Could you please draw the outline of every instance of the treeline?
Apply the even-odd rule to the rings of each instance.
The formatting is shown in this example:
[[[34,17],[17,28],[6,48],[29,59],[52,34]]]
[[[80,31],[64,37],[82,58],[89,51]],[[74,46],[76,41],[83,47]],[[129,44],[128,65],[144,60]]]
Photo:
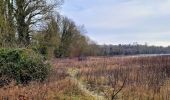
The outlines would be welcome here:
[[[154,46],[143,45],[137,44],[135,44],[131,45],[133,44],[124,45],[118,44],[120,45],[97,45],[99,46],[95,49],[99,51],[96,54],[99,56],[107,56],[122,55],[129,55],[144,54],[170,54],[170,47]]]
[[[60,57],[58,58],[67,57],[76,57],[84,55],[90,55],[91,51],[90,48],[93,43],[89,38],[84,35],[85,31],[86,32],[83,25],[77,26],[74,21],[65,16],[59,14],[58,11],[62,4],[63,4],[63,0],[50,0],[50,2],[46,0],[1,0],[0,3],[0,47],[8,47],[31,48],[36,51],[48,57],[48,58],[55,57]]]
[[[90,45],[94,43],[84,35],[85,31],[84,26],[80,26],[76,25],[74,21],[65,16],[60,14],[58,10],[64,2],[61,0],[0,0],[0,87],[7,85],[14,81],[14,83],[19,84],[27,84],[32,81],[42,82],[48,78],[52,69],[51,65],[47,60],[56,57],[60,58],[69,57],[79,57],[85,55],[90,55],[89,50]]]
[[[70,19],[64,16],[62,16],[58,14],[57,17],[58,18],[52,16],[47,24],[47,26],[40,31],[33,35],[32,44],[41,54],[47,55],[51,57],[54,56],[58,58],[69,57],[77,57],[83,55],[86,51],[86,49],[88,45],[88,38],[84,35],[84,31],[83,26],[76,26],[76,24]]]
[[[63,0],[50,0],[50,2],[46,0],[1,0],[0,3],[0,47],[30,48],[40,53],[49,58],[56,57],[61,58],[66,57],[70,57],[93,56],[103,56],[122,55],[145,54],[168,53],[170,52],[169,48],[151,46],[143,45],[99,45],[92,41],[86,36],[83,34],[87,32],[86,31],[83,25],[77,26],[74,21],[65,16],[60,14],[58,10],[63,5]]]

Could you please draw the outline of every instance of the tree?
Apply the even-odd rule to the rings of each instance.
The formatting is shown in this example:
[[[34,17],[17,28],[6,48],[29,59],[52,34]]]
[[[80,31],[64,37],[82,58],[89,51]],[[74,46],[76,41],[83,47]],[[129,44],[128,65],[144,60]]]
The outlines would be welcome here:
[[[13,4],[15,20],[16,20],[16,24],[18,36],[18,40],[20,44],[29,45],[30,43],[31,33],[33,30],[33,26],[37,25],[37,23],[41,22],[47,19],[48,19],[48,17],[55,7],[57,7],[61,4],[61,0],[56,0],[55,4],[50,4],[46,2],[48,1],[44,0],[15,0],[15,2]]]
[[[62,26],[61,31],[61,42],[59,47],[58,54],[57,56],[60,57],[69,57],[70,51],[70,46],[73,41],[73,38],[76,33],[77,29],[76,31],[76,27],[75,23],[68,18],[67,17],[63,17],[62,23],[61,26],[62,24],[61,28]]]
[[[1,0],[0,3],[0,45],[2,46],[6,45],[10,45],[14,42],[15,38],[15,30],[14,21],[13,17],[14,19],[13,12],[14,12],[13,7],[11,4],[13,3],[13,0]]]
[[[58,48],[59,47],[60,39],[60,33],[59,24],[58,20],[56,20],[53,16],[49,19],[51,19],[47,26],[47,30],[46,28],[45,32],[46,30],[45,39],[47,43],[49,47],[50,46]],[[60,19],[60,16],[58,16],[57,19]]]
[[[77,33],[74,37],[73,41],[70,46],[70,57],[78,57],[85,56],[85,53],[88,45],[86,37],[81,34],[82,33]]]
[[[86,48],[88,44],[87,42],[87,38],[83,35],[84,29],[85,28],[76,26],[74,22],[70,19],[66,17],[62,17],[58,22],[60,27],[60,43],[59,47],[55,52],[56,57],[78,57],[84,54],[82,53],[85,53],[85,48]]]
[[[60,42],[60,29],[59,25],[61,16],[58,14],[57,13],[57,18],[54,17],[54,15],[50,17],[50,18],[49,22],[48,22],[46,27],[42,28],[44,29],[42,30],[39,32],[38,32],[34,35],[33,36],[33,41],[35,41],[31,43],[34,43],[31,45],[35,45],[36,43],[36,48],[38,48],[38,50],[41,54],[46,55],[47,55],[48,58],[52,58],[54,55],[54,50],[59,48]]]
[[[54,56],[54,50],[59,48],[60,40],[60,31],[59,26],[60,16],[57,17],[57,21],[53,16],[49,19],[51,19],[47,26],[47,28],[45,30],[44,39],[45,45],[47,48],[48,58],[50,58]]]

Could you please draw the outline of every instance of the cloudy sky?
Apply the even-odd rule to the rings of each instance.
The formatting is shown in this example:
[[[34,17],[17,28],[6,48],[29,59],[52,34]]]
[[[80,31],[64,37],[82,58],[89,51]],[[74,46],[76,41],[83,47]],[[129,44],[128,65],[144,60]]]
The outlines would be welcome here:
[[[127,44],[131,43],[136,42],[143,44],[146,42],[150,45],[160,45],[165,46],[170,45],[170,0],[65,0],[65,2],[61,10],[62,14],[63,14],[74,20],[78,25],[80,25],[84,24],[88,33],[85,34],[90,37],[93,40],[100,44]]]

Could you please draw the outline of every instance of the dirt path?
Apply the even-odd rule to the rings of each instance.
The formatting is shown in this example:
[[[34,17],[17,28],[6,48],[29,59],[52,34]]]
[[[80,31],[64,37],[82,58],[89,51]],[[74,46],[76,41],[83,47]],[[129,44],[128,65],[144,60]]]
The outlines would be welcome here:
[[[93,96],[93,97],[97,99],[95,100],[107,100],[104,98],[105,97],[98,94],[93,91],[88,90],[86,86],[87,85],[85,85],[80,81],[76,78],[76,76],[78,72],[78,70],[76,69],[68,69],[68,73],[71,77],[69,78],[76,83],[78,86],[80,90],[81,88],[81,90],[89,95]]]

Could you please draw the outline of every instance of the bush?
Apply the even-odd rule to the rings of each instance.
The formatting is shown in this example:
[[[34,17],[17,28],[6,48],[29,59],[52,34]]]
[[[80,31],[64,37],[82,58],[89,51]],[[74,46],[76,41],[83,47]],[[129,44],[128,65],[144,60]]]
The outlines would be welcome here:
[[[56,58],[60,58],[61,57],[60,53],[61,54],[58,48],[54,50],[54,55]]]
[[[41,54],[44,58],[46,60],[47,59],[48,51],[47,49],[49,49],[45,46],[32,45],[31,47],[34,52]]]
[[[45,64],[43,59],[40,55],[36,53],[31,50],[27,49],[11,49],[4,48],[0,49],[0,85],[4,84],[9,82],[9,80],[14,80],[18,83],[25,84],[31,81],[41,81],[45,80],[48,75],[50,68],[49,64]],[[2,79],[4,79],[5,76],[6,81]]]

